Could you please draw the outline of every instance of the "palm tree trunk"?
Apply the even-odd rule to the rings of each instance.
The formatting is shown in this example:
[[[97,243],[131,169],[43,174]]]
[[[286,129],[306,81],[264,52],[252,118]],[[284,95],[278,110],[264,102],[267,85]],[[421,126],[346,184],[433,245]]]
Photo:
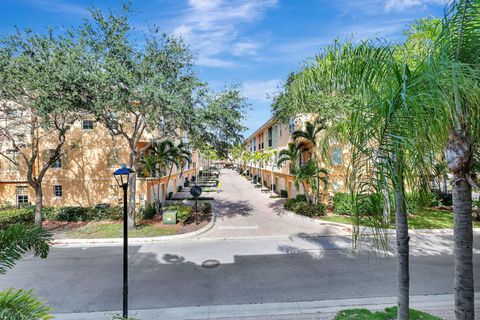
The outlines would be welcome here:
[[[472,218],[472,190],[467,178],[470,168],[472,159],[471,157],[472,151],[471,138],[466,124],[464,127],[458,128],[451,131],[449,135],[449,140],[446,147],[446,155],[447,165],[453,176],[453,190],[452,194],[453,198],[454,220],[454,259],[455,275],[454,286],[455,308],[456,319],[469,320],[474,320],[474,289],[473,266],[473,241]]]
[[[135,226],[135,208],[136,202],[135,204],[136,196],[136,174],[137,173],[133,173],[129,175],[128,192],[128,215],[127,224],[129,229],[133,229]],[[136,158],[134,158],[134,160],[131,164],[131,169],[135,172],[136,172]]]
[[[398,290],[397,294],[398,310],[397,319],[402,320],[409,320],[409,239],[407,214],[406,210],[404,193],[403,178],[402,176],[396,176],[399,180],[399,185],[395,187],[396,217],[396,231],[397,253],[397,280]]]
[[[166,189],[165,200],[167,197],[169,192],[168,191],[168,187],[170,179],[174,164],[172,163],[170,167],[169,173],[167,177],[166,185]]]
[[[464,175],[454,175],[453,196],[454,222],[454,250],[455,272],[454,290],[455,300],[455,313],[457,319],[468,320],[474,320],[474,291],[473,268],[473,257],[472,246],[473,242],[472,219],[472,192],[471,187]]]

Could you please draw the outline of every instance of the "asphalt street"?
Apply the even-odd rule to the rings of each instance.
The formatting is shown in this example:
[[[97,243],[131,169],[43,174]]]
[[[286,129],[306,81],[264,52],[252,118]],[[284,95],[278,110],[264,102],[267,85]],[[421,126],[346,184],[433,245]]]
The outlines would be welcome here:
[[[259,192],[244,179],[230,172],[223,175],[222,182],[224,189],[222,197],[228,197],[228,201],[235,202],[236,193],[249,209],[248,215],[220,205],[223,213],[228,212],[228,216],[219,217],[220,223],[200,239],[185,239],[130,245],[130,309],[142,309],[285,302],[392,296],[396,295],[396,262],[394,253],[375,253],[368,244],[364,245],[357,254],[352,254],[350,237],[342,234],[340,227],[311,226],[303,228],[300,222],[279,215],[275,210],[265,211],[265,202],[254,197],[252,192]],[[73,245],[53,248],[48,258],[44,260],[27,256],[19,262],[15,268],[0,276],[0,289],[11,287],[32,289],[57,312],[83,312],[121,309],[122,297],[122,246]],[[411,248],[411,295],[453,293],[453,280],[452,233],[412,233]],[[475,282],[476,292],[480,289],[479,269],[480,243],[476,235],[474,248]],[[218,267],[209,269],[202,267],[202,262],[212,258],[221,262]],[[227,185],[241,192],[230,193]],[[227,237],[234,229],[235,237]],[[262,218],[254,217],[261,210]],[[218,228],[218,226],[237,226],[230,228]],[[235,217],[239,217],[243,220],[239,223]],[[274,222],[277,226],[265,226]],[[273,200],[262,195],[263,199]],[[258,230],[267,230],[263,234]],[[293,228],[288,229],[289,222]]]

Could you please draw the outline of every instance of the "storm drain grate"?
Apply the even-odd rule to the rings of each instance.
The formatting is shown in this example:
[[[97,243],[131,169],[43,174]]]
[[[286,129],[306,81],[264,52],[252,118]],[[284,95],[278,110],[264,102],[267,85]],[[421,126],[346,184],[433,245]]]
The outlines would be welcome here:
[[[221,263],[217,260],[210,259],[212,260],[206,260],[202,262],[202,267],[207,268],[215,268],[219,266],[220,264]]]

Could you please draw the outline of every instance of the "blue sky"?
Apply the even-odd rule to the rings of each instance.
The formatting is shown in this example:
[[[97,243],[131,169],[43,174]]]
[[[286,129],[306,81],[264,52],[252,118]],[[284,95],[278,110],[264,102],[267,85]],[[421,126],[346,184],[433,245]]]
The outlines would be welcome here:
[[[135,13],[132,19],[137,29],[145,30],[154,24],[164,31],[184,38],[196,56],[198,69],[201,78],[209,82],[212,88],[221,89],[225,85],[240,83],[244,94],[253,106],[244,124],[250,129],[244,133],[246,137],[262,124],[271,116],[269,95],[273,94],[287,77],[288,73],[299,69],[304,61],[313,56],[337,37],[341,39],[351,38],[358,40],[375,37],[385,38],[394,41],[402,41],[402,30],[417,18],[443,15],[445,0],[143,0],[131,0]],[[91,3],[100,8],[118,8],[122,1],[42,0],[1,0],[0,5],[0,33],[5,34],[14,31],[14,26],[42,32],[49,26],[67,26],[76,25],[89,16],[86,9]]]

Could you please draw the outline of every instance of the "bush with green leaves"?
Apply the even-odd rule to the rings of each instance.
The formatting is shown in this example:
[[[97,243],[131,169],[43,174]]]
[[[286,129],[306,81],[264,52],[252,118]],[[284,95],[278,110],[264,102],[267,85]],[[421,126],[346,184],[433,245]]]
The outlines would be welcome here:
[[[169,192],[167,196],[168,201],[169,200],[173,198],[173,194],[175,194],[173,192]]]
[[[281,191],[280,189],[280,197],[284,198],[288,198],[288,193],[287,191],[282,189]]]
[[[6,228],[10,225],[19,223],[22,224],[32,224],[34,221],[34,207],[28,207],[26,208],[14,209],[0,210],[0,229]]]
[[[173,205],[166,208],[169,210],[177,210],[176,216],[177,220],[177,222],[179,222],[183,224],[191,217],[193,212],[193,208],[191,206],[187,205]]]
[[[72,206],[66,207],[47,209],[45,217],[50,220],[61,221],[68,221],[72,222],[85,221],[113,220],[119,220],[123,219],[122,208],[119,207],[107,208],[77,207]]]
[[[183,186],[179,185],[177,188],[177,192],[181,192],[183,190]]]
[[[335,214],[344,215],[352,215],[354,211],[353,209],[352,202],[352,198],[350,194],[344,193],[336,193],[333,197],[333,210]]]
[[[156,210],[153,204],[148,203],[144,209],[143,207],[140,211],[142,219],[149,220],[147,219],[152,219],[156,213]]]
[[[296,198],[286,200],[283,207],[287,210],[295,212],[295,213],[309,217],[314,217],[324,215],[326,212],[326,206],[320,203],[318,204],[311,204],[307,203],[305,195],[297,195]]]

